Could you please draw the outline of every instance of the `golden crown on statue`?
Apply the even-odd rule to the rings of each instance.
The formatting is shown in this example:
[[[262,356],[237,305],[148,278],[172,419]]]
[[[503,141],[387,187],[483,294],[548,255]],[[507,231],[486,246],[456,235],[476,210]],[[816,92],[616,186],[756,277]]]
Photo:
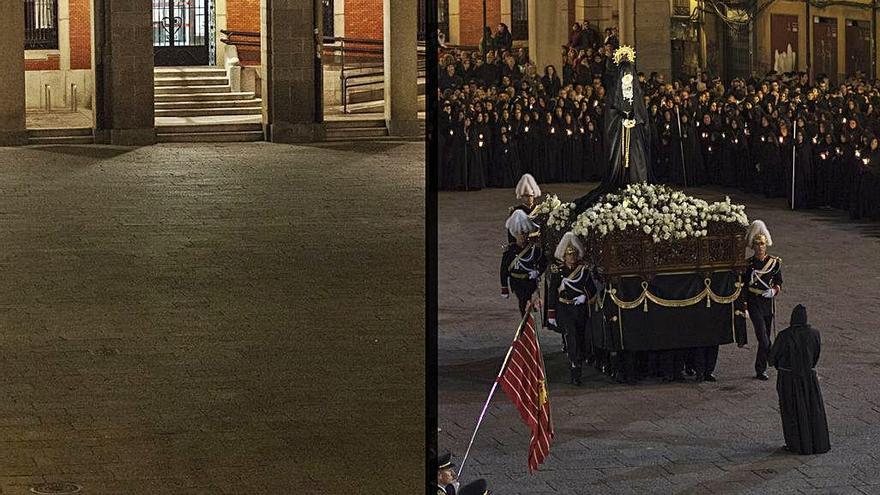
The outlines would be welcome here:
[[[622,45],[614,52],[613,56],[613,60],[615,64],[619,64],[624,59],[634,63],[635,59],[635,51],[633,47],[626,45]]]

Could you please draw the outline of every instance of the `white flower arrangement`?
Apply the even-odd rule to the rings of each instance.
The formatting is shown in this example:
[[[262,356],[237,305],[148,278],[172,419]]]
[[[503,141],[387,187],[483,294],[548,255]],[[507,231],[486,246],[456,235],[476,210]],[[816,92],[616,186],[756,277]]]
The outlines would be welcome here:
[[[548,214],[554,210],[560,207],[562,203],[555,194],[548,194],[542,202],[537,205],[533,211],[530,216],[535,217],[539,215]]]
[[[640,230],[657,242],[708,236],[707,228],[709,222],[734,223],[744,227],[749,224],[743,205],[732,204],[728,196],[725,201],[710,204],[703,200],[689,196],[662,185],[651,185],[642,183],[629,185],[617,194],[607,194],[596,204],[579,215],[575,221],[572,230],[575,234],[587,238],[590,234],[602,237],[616,230],[623,232],[631,228]]]
[[[557,231],[569,230],[570,224],[569,218],[575,206],[574,203],[563,203],[550,212],[547,222],[548,226],[552,227]]]

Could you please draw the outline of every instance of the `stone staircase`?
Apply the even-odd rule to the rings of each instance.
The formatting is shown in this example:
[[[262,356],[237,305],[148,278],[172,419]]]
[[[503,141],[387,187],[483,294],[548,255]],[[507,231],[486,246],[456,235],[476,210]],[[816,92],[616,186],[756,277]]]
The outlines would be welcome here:
[[[325,119],[325,126],[326,134],[325,138],[326,142],[359,141],[396,140],[402,139],[419,141],[424,140],[425,124],[424,120],[420,120],[420,125],[421,135],[410,138],[402,138],[389,136],[384,118],[378,117],[350,117],[344,118]]]
[[[213,67],[159,67],[154,70],[155,94],[155,112],[158,142],[228,142],[259,141],[264,139],[262,123],[262,101],[252,92],[233,92],[225,70]]]

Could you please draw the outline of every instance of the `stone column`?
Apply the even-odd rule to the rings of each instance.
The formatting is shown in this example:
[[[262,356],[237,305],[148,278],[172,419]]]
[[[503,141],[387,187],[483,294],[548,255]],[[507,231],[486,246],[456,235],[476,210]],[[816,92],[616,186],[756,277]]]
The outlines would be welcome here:
[[[384,22],[384,89],[385,119],[389,134],[393,136],[414,136],[420,133],[418,118],[417,74],[417,0],[383,0]]]
[[[528,4],[529,26],[529,51],[530,57],[536,65],[538,74],[543,74],[543,68],[547,65],[554,65],[560,74],[563,61],[562,52],[562,46],[567,44],[568,39],[568,0],[529,0]]]
[[[24,41],[24,2],[18,1],[6,2],[4,15],[0,16],[0,50],[6,55],[6,61],[4,65],[3,90],[0,94],[0,146],[27,144],[25,104]]]
[[[501,0],[500,5],[500,22],[506,24],[510,28],[512,21],[512,4],[511,0]],[[491,26],[494,34],[497,26]]]
[[[315,58],[320,46],[315,35],[315,18],[320,18],[321,0],[261,0],[261,59],[265,74],[262,90],[267,135],[270,141],[283,143],[309,142],[324,139],[323,115],[319,114],[316,99],[321,97],[321,90],[315,88],[319,73],[315,69]]]
[[[452,44],[460,44],[461,40],[460,31],[460,1],[469,1],[467,0],[449,0],[448,7],[449,37],[448,35],[447,43]]]
[[[96,117],[96,142],[123,145],[148,145],[156,142],[154,111],[154,62],[151,21],[151,0],[95,0],[95,5]]]
[[[647,75],[655,71],[663,74],[667,81],[671,80],[671,64],[672,66],[670,35],[670,7],[669,2],[644,2],[638,1],[635,5],[635,47],[637,58],[637,69]]]
[[[634,45],[635,43],[635,0],[619,0],[619,36],[621,44]],[[656,2],[659,3],[667,3],[665,2]]]

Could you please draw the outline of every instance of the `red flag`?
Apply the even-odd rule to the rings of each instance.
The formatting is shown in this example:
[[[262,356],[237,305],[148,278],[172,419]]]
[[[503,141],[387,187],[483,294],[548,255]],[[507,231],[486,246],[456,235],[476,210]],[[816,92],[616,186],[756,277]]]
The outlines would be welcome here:
[[[549,454],[550,443],[554,436],[551,417],[549,400],[545,383],[545,373],[543,360],[537,340],[536,327],[531,311],[529,311],[518,335],[513,343],[510,358],[507,366],[498,379],[507,396],[513,401],[520,413],[522,419],[532,431],[529,448],[528,467],[530,472],[535,471]]]

